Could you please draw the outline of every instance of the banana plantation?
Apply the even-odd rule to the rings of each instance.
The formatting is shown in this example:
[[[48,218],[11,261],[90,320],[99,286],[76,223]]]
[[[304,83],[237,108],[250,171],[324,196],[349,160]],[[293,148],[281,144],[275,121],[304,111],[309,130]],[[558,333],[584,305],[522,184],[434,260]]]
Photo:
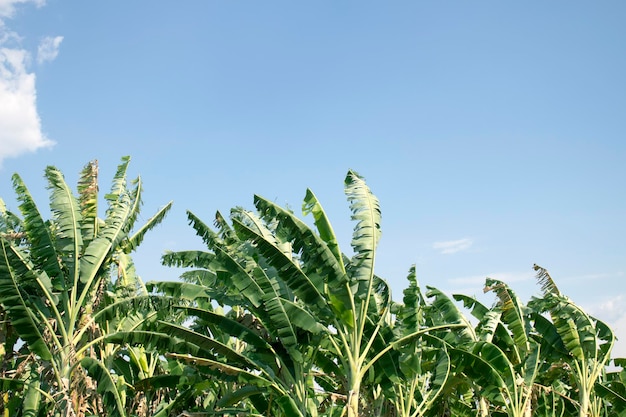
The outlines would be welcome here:
[[[350,249],[341,247],[320,201],[307,189],[300,214],[255,195],[251,211],[240,207],[215,215],[187,212],[189,223],[206,249],[165,253],[161,261],[181,276],[178,281],[142,282],[135,269],[131,254],[166,216],[171,203],[156,211],[145,224],[138,224],[142,198],[142,181],[127,179],[128,156],[117,167],[108,192],[100,196],[96,161],[86,164],[74,189],[56,167],[45,168],[50,202],[36,202],[18,173],[12,179],[18,208],[12,212],[0,199],[0,417],[89,416],[153,417],[255,416],[332,417],[381,416],[605,417],[626,415],[626,359],[610,357],[615,338],[612,329],[563,295],[546,269],[535,264],[538,296],[524,303],[505,282],[486,278],[485,289],[494,299],[489,306],[463,294],[447,294],[431,286],[421,287],[409,264],[403,294],[393,300],[387,280],[375,274],[376,249],[381,234],[379,202],[360,175],[349,170],[343,183],[353,226]]]

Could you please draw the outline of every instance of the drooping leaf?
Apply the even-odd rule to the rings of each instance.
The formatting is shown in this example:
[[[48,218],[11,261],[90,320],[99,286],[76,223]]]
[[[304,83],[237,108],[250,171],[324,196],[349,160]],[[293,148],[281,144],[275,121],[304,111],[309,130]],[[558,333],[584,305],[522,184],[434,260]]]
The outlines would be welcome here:
[[[260,386],[276,386],[272,381],[264,377],[264,375],[257,372],[251,371],[243,367],[230,363],[220,362],[210,358],[193,356],[194,355],[183,355],[176,353],[172,353],[165,355],[169,358],[177,359],[178,360],[194,366],[205,367],[215,370],[226,376],[235,376],[240,382],[251,383]]]
[[[180,383],[181,375],[163,374],[161,375],[157,375],[139,380],[134,386],[134,390],[145,391],[155,391],[164,388],[169,388],[173,389],[177,388],[178,384]]]
[[[215,288],[215,286],[201,281],[197,284],[184,282],[168,281],[161,282],[150,282],[146,283],[147,291],[154,291],[175,298],[192,302],[205,302],[216,301],[222,306],[227,305],[232,306],[244,303],[243,298],[238,294],[226,294],[224,289]],[[197,277],[205,273],[214,281],[215,275],[207,271],[188,271],[182,275],[188,276],[190,275]]]
[[[100,322],[104,327],[107,322],[109,326],[114,326],[116,322],[128,318],[133,315],[139,315],[144,317],[151,313],[158,313],[156,317],[163,318],[168,317],[173,311],[178,299],[165,297],[153,294],[148,294],[118,299],[93,313],[91,319],[95,322]]]
[[[555,358],[564,358],[568,356],[567,349],[556,328],[552,322],[542,315],[537,313],[533,313],[534,327],[538,335],[537,340],[541,345],[544,355],[549,352]]]
[[[458,330],[445,336],[443,340],[451,340],[451,338],[459,338],[459,342],[463,343],[467,343],[478,340],[471,323],[469,321],[447,295],[433,287],[427,286],[426,297],[433,299],[428,308],[428,316],[431,321],[430,325],[451,324],[458,324],[463,326]]]
[[[463,302],[463,306],[471,311],[472,315],[480,321],[475,329],[475,333],[480,340],[491,342],[496,338],[499,346],[514,347],[514,338],[505,327],[501,319],[502,312],[493,309],[489,309],[473,297],[468,296],[461,294],[452,294],[453,298],[457,301]]]
[[[599,354],[598,357],[598,361],[603,364],[607,364],[609,362],[611,353],[613,348],[616,341],[615,335],[613,331],[607,324],[600,320],[594,318],[595,322],[596,335],[599,342],[598,345]]]
[[[555,282],[550,275],[546,269],[534,263],[533,268],[536,272],[537,270],[536,278],[538,282],[541,286],[541,289],[544,295],[551,294],[559,296],[560,292]]]
[[[219,239],[220,237],[216,235],[214,231],[197,216],[193,213],[191,211],[187,211],[187,216],[190,226],[195,230],[197,235],[202,238],[203,242],[209,246],[215,241]],[[221,216],[218,211],[218,215]]]
[[[199,308],[178,306],[177,309],[185,311],[189,317],[199,317],[206,322],[214,324],[227,334],[258,348],[265,349],[269,349],[271,348],[267,341],[258,336],[254,331],[238,322],[223,315],[215,313]]]
[[[338,261],[333,252],[322,238],[303,222],[287,210],[255,194],[254,203],[261,217],[267,222],[276,222],[277,232],[287,237],[291,243],[293,252],[300,254],[300,266],[303,272],[310,280],[319,293],[327,292],[328,300],[325,304],[331,308],[333,316],[348,326],[352,326],[354,318],[352,297],[347,287],[348,278],[344,271],[344,266]],[[327,316],[326,306],[319,313],[323,316]],[[314,304],[315,307],[321,304]]]
[[[181,350],[170,350],[170,352],[179,352],[186,353],[182,349],[186,349],[191,355],[206,354],[208,358],[212,354],[218,354],[229,360],[232,364],[239,364],[254,367],[258,367],[249,358],[242,354],[232,347],[218,341],[207,335],[202,334],[182,326],[166,322],[161,322],[160,331],[165,335],[173,336],[184,342],[183,345],[179,343]]]
[[[528,352],[530,348],[528,336],[530,332],[530,323],[526,320],[527,314],[524,306],[517,296],[508,285],[501,281],[493,279],[487,278],[485,285],[485,291],[492,291],[498,296],[498,308],[502,313],[501,317],[503,324],[507,326],[511,333],[515,342],[514,349],[515,357],[516,362],[521,362]]]
[[[26,236],[23,223],[19,216],[12,212],[7,210],[5,202],[0,197],[0,234],[9,241],[14,241],[16,245],[21,245],[24,240],[25,240]]]
[[[167,252],[162,256],[162,264],[166,266],[172,266],[186,268],[194,267],[195,268],[206,268],[210,266],[211,262],[213,262],[215,258],[214,254],[205,251],[195,250],[187,250],[189,251]]]
[[[463,302],[463,306],[471,311],[472,316],[478,319],[478,320],[482,320],[485,314],[491,310],[478,301],[475,297],[471,297],[463,294],[451,294],[454,300]]]
[[[321,204],[313,192],[308,188],[302,205],[302,211],[304,215],[312,214],[314,219],[315,224],[321,238],[327,245],[329,249],[335,256],[341,267],[343,264],[343,256],[339,247],[338,241],[336,237],[332,226]],[[343,272],[345,273],[345,267],[342,267]]]
[[[238,389],[227,392],[216,402],[216,406],[221,410],[222,410],[226,407],[232,406],[249,397],[255,395],[264,394],[266,391],[260,387],[252,385],[247,385]]]
[[[193,395],[195,390],[191,387],[178,392],[177,396],[172,400],[168,402],[163,402],[158,406],[156,411],[152,417],[170,417],[173,410],[181,404],[185,402],[190,397]]]
[[[136,249],[140,245],[144,238],[147,232],[151,230],[162,222],[165,218],[172,206],[173,202],[170,201],[168,204],[163,207],[155,214],[138,230],[129,237],[128,242],[124,246],[124,251],[127,253]]]
[[[481,388],[481,394],[493,402],[500,404],[504,404],[506,400],[505,394],[508,390],[507,385],[501,375],[510,375],[513,373],[503,354],[497,352],[497,346],[485,342],[478,342],[471,350],[452,348],[450,351],[451,356],[456,365],[457,369],[470,376]],[[482,353],[483,349],[489,349],[489,352],[485,351],[483,356]]]
[[[122,401],[122,397],[118,387],[109,371],[102,362],[90,357],[84,357],[80,363],[87,371],[90,377],[96,381],[97,391],[102,397],[104,406],[107,411],[107,415],[113,417],[122,417],[126,416],[125,409]]]
[[[626,410],[626,385],[620,381],[613,381],[613,382],[604,384],[596,383],[594,387],[596,393],[609,402],[614,410],[622,415]]]
[[[432,408],[434,404],[443,394],[448,379],[451,375],[451,360],[445,345],[442,345],[442,347],[437,353],[435,361],[435,365],[432,369],[430,377],[422,381],[424,381],[419,388],[419,396],[420,402],[415,406],[416,415],[421,415]]]
[[[43,219],[29,191],[18,174],[13,174],[13,185],[20,205],[19,207],[21,212],[24,217],[23,226],[28,237],[31,259],[33,263],[44,270],[51,279],[56,289],[61,289],[65,286],[62,269],[59,263],[59,255],[56,250],[53,235],[48,225]]]
[[[286,255],[280,248],[240,222],[234,219],[233,222],[236,231],[252,241],[256,244],[259,250],[267,259],[270,264],[279,271],[280,277],[293,292],[297,296],[307,305],[316,305],[322,312],[326,307],[326,302],[320,291],[320,287],[308,276],[304,272],[294,261],[291,257]],[[269,288],[265,287],[269,292]]]
[[[195,344],[181,339],[172,334],[168,334],[158,331],[151,331],[136,330],[128,331],[117,332],[109,334],[104,337],[104,342],[121,345],[128,344],[132,346],[142,346],[147,349],[154,349],[160,352],[177,352],[183,354],[195,354],[202,353],[211,354],[207,350],[199,347]]]
[[[18,332],[20,336],[27,344],[30,350],[45,360],[49,360],[52,355],[42,332],[43,325],[39,316],[35,314],[33,305],[21,288],[21,282],[29,279],[33,281],[37,280],[35,273],[20,259],[16,255],[13,247],[0,237],[0,302],[8,312],[12,325]]]
[[[30,369],[30,374],[24,385],[24,395],[22,407],[22,417],[35,417],[40,415],[41,389],[40,390],[41,383],[39,375],[34,367]]]

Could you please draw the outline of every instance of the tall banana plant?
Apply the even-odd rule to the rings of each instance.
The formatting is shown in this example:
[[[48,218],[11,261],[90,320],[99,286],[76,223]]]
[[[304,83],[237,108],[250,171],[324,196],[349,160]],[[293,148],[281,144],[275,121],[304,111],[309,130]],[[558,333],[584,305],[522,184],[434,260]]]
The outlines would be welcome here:
[[[529,303],[535,312],[535,326],[543,347],[547,349],[567,367],[571,383],[576,389],[580,417],[595,416],[600,416],[603,411],[603,404],[596,394],[596,385],[603,380],[615,340],[612,330],[603,322],[588,315],[583,309],[561,293],[546,269],[535,264],[534,268],[537,272],[537,280],[541,285],[543,293],[543,298],[535,298]],[[544,317],[541,313],[549,313],[551,321]]]
[[[492,309],[487,310],[477,302],[457,296],[465,302],[480,320],[476,330],[479,340],[468,347],[455,347],[452,351],[456,365],[480,386],[482,395],[495,405],[501,407],[509,417],[530,417],[533,413],[532,403],[536,383],[542,363],[539,344],[531,338],[531,324],[529,311],[508,285],[501,281],[488,278],[484,290],[494,292],[498,300]]]
[[[394,405],[398,415],[402,417],[416,417],[425,415],[442,396],[448,379],[451,375],[451,362],[446,343],[441,339],[433,335],[429,335],[419,339],[412,340],[396,349],[397,353],[398,372],[392,384]],[[419,287],[416,277],[415,266],[410,269],[408,277],[409,285],[404,291],[403,303],[397,307],[397,319],[395,329],[401,336],[412,334],[428,326],[428,305]]]
[[[141,204],[142,184],[140,178],[128,183],[126,175],[130,157],[125,157],[117,168],[110,192],[105,195],[107,206],[105,219],[98,218],[98,166],[96,161],[88,163],[80,173],[76,197],[57,168],[50,166],[45,169],[50,195],[51,218],[46,221],[18,173],[13,176],[13,183],[22,217],[3,209],[0,214],[3,225],[13,225],[11,230],[4,230],[0,237],[0,303],[13,328],[30,353],[32,373],[24,384],[29,387],[35,387],[40,396],[29,396],[31,401],[39,401],[42,407],[55,416],[83,416],[86,412],[99,413],[103,405],[113,415],[125,415],[119,395],[114,395],[114,378],[98,359],[94,358],[96,337],[107,329],[94,320],[93,315],[104,306],[107,295],[130,285],[141,285],[128,268],[128,256],[141,242],[148,231],[162,221],[172,203],[162,208],[144,225],[133,232]],[[100,377],[97,389],[80,364],[85,364],[90,376]],[[100,396],[89,395],[95,392],[104,394]]]
[[[539,345],[532,337],[532,322],[529,308],[523,304],[512,289],[502,281],[486,278],[485,292],[491,291],[496,294],[497,300],[493,307],[488,308],[472,297],[456,294],[452,297],[465,305],[479,322],[473,329],[453,302],[444,294],[432,287],[426,295],[434,298],[430,308],[429,319],[438,321],[464,323],[465,327],[455,333],[447,333],[444,338],[450,345],[453,372],[457,380],[464,376],[468,381],[467,387],[473,387],[478,415],[484,416],[489,415],[489,408],[496,408],[510,416],[530,416],[533,412],[533,399],[535,395],[537,380],[544,364]],[[461,410],[456,410],[456,414],[461,414]],[[455,404],[462,407],[466,404]]]
[[[283,407],[285,415],[314,415],[331,403],[343,402],[343,415],[354,417],[359,415],[362,383],[368,372],[373,371],[373,365],[397,346],[423,334],[427,330],[419,329],[392,341],[379,350],[377,345],[388,338],[380,336],[390,323],[391,295],[387,283],[374,274],[376,249],[381,235],[379,203],[361,176],[350,170],[343,182],[355,224],[352,242],[353,256],[347,256],[340,250],[336,236],[325,212],[313,192],[307,190],[302,211],[313,216],[314,229],[299,219],[293,212],[259,196],[254,197],[255,213],[238,208],[231,210],[230,225],[218,212],[215,222],[218,231],[213,231],[192,213],[188,214],[192,225],[208,246],[210,252],[182,252],[165,255],[166,264],[188,266],[190,261],[204,269],[204,274],[212,280],[212,287],[200,289],[211,293],[217,303],[235,307],[250,317],[266,347],[257,340],[253,350],[245,350],[238,356],[220,344],[221,351],[236,365],[227,369],[257,386],[265,386],[293,410],[291,414]],[[213,359],[194,358],[195,363],[220,368]],[[311,398],[319,386],[325,387],[328,398]],[[270,352],[270,348],[275,351],[270,361],[258,352]],[[159,289],[172,288],[177,284],[159,284]],[[248,369],[253,369],[258,380],[254,382]],[[229,324],[224,330],[232,332],[234,328]],[[273,365],[263,365],[264,360]]]
[[[480,394],[479,385],[465,374],[462,364],[453,357],[460,355],[462,351],[470,350],[474,344],[489,337],[484,330],[498,318],[488,314],[488,309],[480,304],[473,298],[466,298],[466,307],[472,307],[475,316],[479,311],[483,317],[486,324],[480,332],[474,328],[472,323],[450,297],[435,287],[427,287],[426,295],[430,300],[425,309],[425,316],[426,322],[430,327],[445,324],[452,324],[459,326],[452,332],[438,332],[433,334],[443,340],[448,347],[447,352],[451,357],[451,369],[442,393],[441,397],[437,399],[435,406],[427,415],[484,416],[489,414],[489,404],[485,396]]]
[[[0,415],[5,416],[16,414],[16,407],[20,399],[19,395],[24,387],[24,381],[20,374],[26,375],[28,369],[22,366],[18,372],[20,360],[15,350],[19,339],[11,323],[3,306],[0,303],[0,411]],[[6,239],[13,240],[23,240],[24,234],[20,227],[20,219],[9,215],[2,200],[0,198],[0,236]]]

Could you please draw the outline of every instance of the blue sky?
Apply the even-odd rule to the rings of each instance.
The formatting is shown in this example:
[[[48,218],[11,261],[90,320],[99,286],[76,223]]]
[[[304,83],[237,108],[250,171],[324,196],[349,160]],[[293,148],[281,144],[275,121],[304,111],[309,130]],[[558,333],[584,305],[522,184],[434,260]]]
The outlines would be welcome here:
[[[409,266],[416,264],[420,284],[476,296],[489,303],[494,299],[481,293],[486,276],[506,280],[525,302],[538,291],[532,268],[533,262],[548,268],[561,290],[589,312],[610,323],[621,337],[614,354],[626,357],[626,187],[626,3],[569,1],[540,2],[326,1],[201,1],[171,2],[0,0],[0,197],[16,210],[10,175],[20,173],[42,208],[48,204],[42,172],[48,164],[59,167],[73,185],[81,168],[91,159],[99,159],[101,189],[105,190],[122,155],[132,155],[131,175],[141,175],[145,188],[144,219],[171,199],[175,208],[135,257],[144,280],[175,279],[179,271],[158,266],[162,251],[202,247],[185,221],[187,208],[209,223],[217,209],[226,212],[236,204],[251,208],[254,192],[298,210],[307,187],[314,191],[325,206],[347,253],[352,229],[342,183],[348,168],[361,173],[382,203],[383,233],[377,260],[377,272],[391,283],[396,299],[400,299]]]

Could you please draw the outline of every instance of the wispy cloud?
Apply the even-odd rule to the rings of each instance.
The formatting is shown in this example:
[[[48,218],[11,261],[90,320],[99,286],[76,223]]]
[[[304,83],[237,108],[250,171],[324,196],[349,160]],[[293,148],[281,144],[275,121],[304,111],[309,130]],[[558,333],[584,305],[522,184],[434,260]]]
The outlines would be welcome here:
[[[497,279],[507,284],[516,290],[521,282],[534,281],[534,276],[532,272],[487,272],[483,274],[469,275],[446,279],[439,288],[450,293],[469,294],[473,294],[474,296],[483,297],[487,300],[492,298],[492,295],[483,295],[485,282],[487,278]],[[524,299],[531,295],[524,291],[520,292],[516,291],[517,295]],[[530,288],[527,285],[520,288]]]
[[[624,276],[624,272],[618,271],[619,272],[587,274],[585,275],[570,276],[565,278],[569,281],[575,281],[594,282],[604,280],[612,279],[616,279]]]
[[[36,100],[36,77],[34,73],[29,71],[30,53],[21,47],[19,35],[11,31],[6,25],[5,21],[15,15],[16,5],[30,3],[39,7],[45,4],[45,0],[0,0],[0,167],[4,159],[18,156],[28,152],[33,152],[40,148],[52,146],[53,142],[44,135],[41,128],[41,121],[37,111]],[[56,56],[62,37],[44,39],[38,55],[38,60],[51,60]]]
[[[586,305],[584,307],[589,314],[604,320],[614,320],[618,319],[622,316],[626,316],[626,296],[623,294],[619,294],[614,296],[606,298],[592,304]]]
[[[473,242],[470,238],[464,238],[459,240],[435,242],[433,245],[433,248],[440,251],[441,254],[451,254],[466,250],[472,246]]]
[[[47,62],[53,61],[57,56],[59,52],[60,45],[63,39],[63,36],[59,36],[53,37],[48,36],[43,39],[40,43],[38,47],[37,56],[37,62],[40,64]]]
[[[491,278],[499,280],[509,284],[514,282],[518,282],[534,280],[534,276],[533,273],[519,272],[496,272],[494,273],[489,273],[482,275],[478,275],[454,278],[448,280],[448,282],[455,284],[468,285],[473,285],[475,284],[480,285],[484,284],[486,278]]]
[[[39,7],[45,5],[45,0],[0,0],[0,18],[10,18],[14,16],[15,12],[15,6],[19,4],[32,3]]]
[[[619,342],[615,346],[611,357],[626,357],[626,325],[626,294],[619,294],[605,299],[593,304],[583,306],[586,312],[609,325]]]

